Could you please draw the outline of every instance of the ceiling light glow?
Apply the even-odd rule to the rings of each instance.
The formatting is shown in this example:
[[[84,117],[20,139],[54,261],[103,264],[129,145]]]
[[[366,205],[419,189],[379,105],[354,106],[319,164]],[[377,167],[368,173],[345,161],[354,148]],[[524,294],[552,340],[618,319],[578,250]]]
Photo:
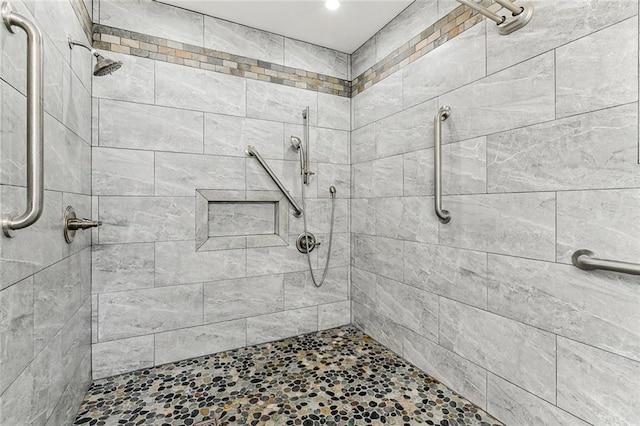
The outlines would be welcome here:
[[[337,10],[340,6],[340,4],[339,0],[326,0],[325,3],[325,7],[330,10],[333,11]]]

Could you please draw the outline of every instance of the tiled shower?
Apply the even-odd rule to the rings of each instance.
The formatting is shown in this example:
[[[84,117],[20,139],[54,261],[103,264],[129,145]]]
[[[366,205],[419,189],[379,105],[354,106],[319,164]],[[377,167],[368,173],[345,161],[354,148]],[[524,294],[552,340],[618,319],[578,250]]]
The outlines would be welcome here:
[[[494,23],[454,0],[416,0],[355,51],[346,53],[151,0],[11,0],[11,7],[40,26],[44,44],[44,211],[36,225],[0,239],[0,425],[72,425],[90,385],[132,377],[193,358],[258,346],[266,351],[282,339],[329,330],[318,336],[366,335],[506,425],[640,425],[640,281],[637,275],[577,269],[571,262],[574,251],[587,248],[603,258],[640,263],[639,1],[531,0],[535,14],[527,26],[507,36],[497,34]],[[26,36],[18,29],[14,35],[0,25],[0,214],[23,210],[26,193]],[[267,173],[244,149],[250,145],[259,151],[294,198],[301,201],[300,162],[290,136],[304,137],[302,111],[309,107],[310,185],[305,187],[308,228],[323,243],[310,254],[314,271],[323,272],[331,224],[331,185],[337,189],[330,266],[325,283],[318,289],[312,284],[306,257],[295,248],[296,237],[305,230]],[[442,124],[442,204],[451,214],[451,223],[440,223],[434,212],[434,115],[445,105],[452,113]],[[71,245],[64,242],[62,220],[66,206],[73,206],[78,216],[101,221],[103,226],[79,232]],[[123,64],[112,76],[92,77],[92,56],[82,48],[69,49],[68,36]],[[485,0],[481,3],[498,13],[499,5]]]

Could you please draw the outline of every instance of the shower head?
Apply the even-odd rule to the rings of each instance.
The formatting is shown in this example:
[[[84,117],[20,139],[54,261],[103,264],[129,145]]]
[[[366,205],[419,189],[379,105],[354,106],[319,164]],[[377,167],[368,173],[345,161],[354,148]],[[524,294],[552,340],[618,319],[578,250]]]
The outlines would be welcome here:
[[[122,67],[122,61],[116,61],[105,57],[97,53],[93,53],[97,59],[96,66],[95,64],[93,75],[96,76],[104,76],[110,74],[115,71]]]
[[[291,136],[291,142],[293,146],[294,149],[299,150],[302,146],[301,140],[297,137],[295,136]]]
[[[97,62],[94,68],[93,75],[96,76],[102,76],[110,74],[115,71],[119,69],[122,65],[122,61],[117,61],[107,58],[103,56],[90,46],[86,44],[76,41],[75,42],[69,34],[68,36],[68,44],[71,50],[75,46],[79,46],[83,47],[91,52],[96,58]]]

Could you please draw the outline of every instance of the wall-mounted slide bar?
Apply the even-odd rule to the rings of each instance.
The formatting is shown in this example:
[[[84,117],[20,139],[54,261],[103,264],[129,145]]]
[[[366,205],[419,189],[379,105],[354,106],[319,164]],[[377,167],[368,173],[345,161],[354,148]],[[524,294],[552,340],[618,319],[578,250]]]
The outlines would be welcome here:
[[[15,234],[15,230],[27,228],[35,223],[42,216],[44,196],[44,164],[43,119],[44,115],[43,102],[43,54],[42,33],[36,25],[23,16],[14,12],[9,3],[2,3],[1,13],[3,20],[9,31],[13,33],[13,25],[26,31],[28,44],[27,53],[27,202],[26,210],[22,215],[12,214],[3,217],[2,226],[4,235],[12,238]]]
[[[447,210],[442,210],[442,202],[441,163],[441,147],[442,143],[441,138],[441,124],[451,115],[451,110],[449,106],[444,106],[440,108],[435,117],[434,124],[434,192],[435,212],[441,222],[446,224],[450,222],[451,216]]]
[[[573,264],[580,269],[585,270],[594,270],[598,269],[617,272],[634,275],[640,275],[640,264],[611,260],[597,258],[597,255],[589,250],[583,249],[573,253],[572,260]]]
[[[301,216],[302,210],[298,204],[289,193],[270,167],[269,166],[264,159],[253,146],[248,146],[245,150],[246,154],[255,158],[265,170],[279,189],[287,199],[294,209],[294,215],[297,217]]]

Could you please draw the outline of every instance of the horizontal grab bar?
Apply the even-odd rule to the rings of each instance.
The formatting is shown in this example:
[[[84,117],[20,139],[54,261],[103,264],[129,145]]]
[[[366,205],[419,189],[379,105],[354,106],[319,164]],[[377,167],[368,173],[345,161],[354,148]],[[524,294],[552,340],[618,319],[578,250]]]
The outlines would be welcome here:
[[[302,210],[295,200],[292,197],[270,167],[269,166],[264,159],[253,146],[246,146],[245,153],[249,156],[254,157],[258,161],[268,174],[279,189],[287,199],[294,209],[294,215],[297,217],[301,216]]]
[[[598,269],[617,272],[634,275],[640,275],[640,264],[598,258],[596,254],[589,250],[583,249],[575,252],[572,256],[572,261],[575,266],[583,270],[594,270]]]

